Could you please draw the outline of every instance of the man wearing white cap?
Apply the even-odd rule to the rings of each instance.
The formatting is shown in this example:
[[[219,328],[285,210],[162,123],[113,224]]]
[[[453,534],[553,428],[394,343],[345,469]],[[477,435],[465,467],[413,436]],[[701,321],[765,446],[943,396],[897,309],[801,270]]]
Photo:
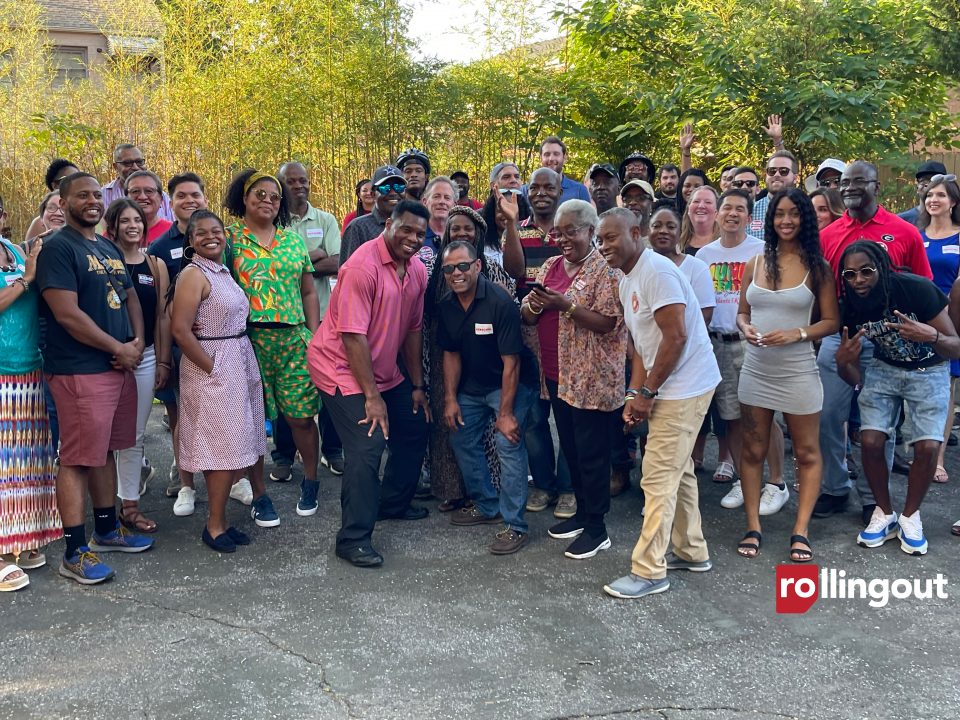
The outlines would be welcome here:
[[[841,176],[846,169],[846,163],[841,160],[834,158],[826,158],[819,166],[815,175],[817,186],[822,188],[839,189],[839,185]]]
[[[633,179],[626,182],[620,190],[620,204],[633,212],[640,223],[642,238],[646,241],[649,235],[649,223],[652,205],[655,198],[653,187],[647,181],[639,179]]]

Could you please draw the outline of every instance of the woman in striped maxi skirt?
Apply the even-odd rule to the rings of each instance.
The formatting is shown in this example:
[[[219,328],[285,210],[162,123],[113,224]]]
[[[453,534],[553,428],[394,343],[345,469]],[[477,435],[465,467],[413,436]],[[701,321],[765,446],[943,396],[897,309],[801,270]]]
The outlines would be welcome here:
[[[26,258],[16,246],[0,237],[0,556],[0,591],[16,590],[28,585],[29,579],[23,570],[42,566],[46,561],[39,549],[63,535],[56,504],[54,457],[40,369],[41,363],[38,342],[38,294],[30,285],[34,277],[36,257],[42,246],[42,241],[36,241]]]

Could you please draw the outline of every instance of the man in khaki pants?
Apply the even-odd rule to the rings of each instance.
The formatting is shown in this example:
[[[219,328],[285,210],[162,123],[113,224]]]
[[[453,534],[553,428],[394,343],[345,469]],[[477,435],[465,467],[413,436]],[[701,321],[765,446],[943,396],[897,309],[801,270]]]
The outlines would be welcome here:
[[[624,420],[629,427],[648,419],[648,434],[641,485],[646,497],[644,526],[633,553],[631,573],[603,587],[612,597],[633,599],[668,590],[667,570],[708,571],[712,566],[701,528],[697,484],[691,452],[720,375],[694,290],[673,262],[651,251],[646,251],[635,215],[625,208],[614,208],[602,214],[597,234],[600,249],[609,265],[625,272],[619,289],[624,316],[635,345],[630,384],[625,396]],[[662,207],[653,211],[650,227],[651,242],[661,237],[677,243],[681,219],[673,207]]]

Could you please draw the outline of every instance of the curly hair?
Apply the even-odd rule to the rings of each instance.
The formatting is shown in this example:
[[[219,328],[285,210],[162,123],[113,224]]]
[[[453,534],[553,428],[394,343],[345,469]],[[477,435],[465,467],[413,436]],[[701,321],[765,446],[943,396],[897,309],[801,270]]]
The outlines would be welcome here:
[[[224,206],[234,217],[243,218],[246,212],[245,198],[247,194],[244,190],[244,186],[251,177],[259,171],[253,168],[246,168],[235,175],[227,189],[224,200]],[[290,219],[288,199],[278,181],[268,178],[263,178],[257,182],[267,180],[278,183],[278,192],[281,194],[278,213],[273,222],[275,226],[282,227],[289,225]]]
[[[878,285],[881,290],[881,296],[884,316],[889,315],[890,279],[894,271],[898,269],[892,262],[886,248],[878,243],[864,238],[856,241],[847,247],[842,253],[839,264],[840,282],[840,300],[846,314],[862,301],[856,295],[847,293],[847,282],[841,277],[847,258],[854,254],[861,253],[868,256],[875,266],[878,273]]]
[[[810,274],[814,295],[818,291],[825,272],[825,261],[821,247],[815,209],[807,195],[797,188],[788,188],[787,190],[774,194],[771,199],[765,216],[764,235],[765,240],[764,259],[765,272],[771,283],[773,289],[778,289],[780,278],[780,272],[778,252],[779,238],[774,228],[774,219],[777,207],[784,199],[788,199],[796,205],[800,214],[800,224],[796,241],[799,247],[801,262]]]
[[[48,166],[45,173],[45,177],[44,181],[47,188],[51,191],[56,189],[59,181],[55,178],[66,168],[72,168],[79,170],[74,162],[61,158],[56,158]]]

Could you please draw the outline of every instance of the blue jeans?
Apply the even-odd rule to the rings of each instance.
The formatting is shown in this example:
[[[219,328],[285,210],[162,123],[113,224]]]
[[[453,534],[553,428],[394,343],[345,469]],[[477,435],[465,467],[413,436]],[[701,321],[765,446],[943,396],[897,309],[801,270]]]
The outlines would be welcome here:
[[[910,369],[896,367],[880,361],[875,361],[864,371],[863,386],[859,399],[862,430],[882,431],[889,439],[895,435],[901,404],[905,405],[903,431],[905,443],[909,445],[922,440],[934,440],[942,443],[944,427],[949,413],[950,386],[949,363],[945,362],[928,368]]]
[[[537,398],[530,411],[525,438],[528,453],[530,474],[532,475],[534,487],[553,493],[573,493],[572,483],[568,466],[562,450],[556,456],[549,421],[550,401]]]
[[[823,390],[824,398],[820,421],[819,441],[823,462],[821,493],[836,496],[847,496],[853,484],[849,477],[846,460],[847,438],[843,425],[849,418],[854,389],[837,374],[835,355],[840,343],[840,334],[824,337],[817,358],[817,363]],[[875,500],[864,473],[860,473],[856,485],[862,505],[874,504]],[[860,356],[861,366],[866,368],[873,363],[873,344],[864,339]],[[885,452],[888,468],[892,468],[895,443],[895,437],[891,436],[885,446]]]
[[[501,462],[501,483],[499,500],[491,479],[483,445],[483,436],[490,421],[499,411],[501,393],[499,389],[482,396],[459,394],[458,401],[464,425],[448,436],[461,471],[467,493],[481,513],[488,517],[501,513],[507,527],[521,533],[528,533],[528,527],[524,514],[528,489],[527,476],[528,456],[524,435],[531,408],[537,398],[537,389],[520,383],[517,389],[513,410],[521,431],[520,443],[513,444],[500,432],[495,433],[496,448]]]

